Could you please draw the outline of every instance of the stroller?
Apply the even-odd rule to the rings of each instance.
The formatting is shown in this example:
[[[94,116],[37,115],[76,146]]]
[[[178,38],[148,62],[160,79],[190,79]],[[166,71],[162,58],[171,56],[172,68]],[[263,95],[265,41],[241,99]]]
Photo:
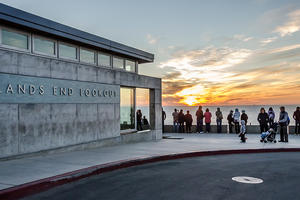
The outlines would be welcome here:
[[[260,142],[264,142],[265,143],[270,142],[274,142],[274,143],[278,142],[276,140],[276,135],[278,128],[279,125],[276,121],[270,128],[267,132],[264,132],[261,134],[261,138]]]

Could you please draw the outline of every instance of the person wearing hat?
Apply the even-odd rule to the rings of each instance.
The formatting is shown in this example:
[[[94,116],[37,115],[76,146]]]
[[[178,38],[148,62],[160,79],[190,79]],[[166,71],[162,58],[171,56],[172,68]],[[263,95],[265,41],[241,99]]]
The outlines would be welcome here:
[[[232,129],[234,125],[233,112],[233,110],[231,110],[227,117],[228,122],[229,126],[229,133],[233,133],[233,130]]]

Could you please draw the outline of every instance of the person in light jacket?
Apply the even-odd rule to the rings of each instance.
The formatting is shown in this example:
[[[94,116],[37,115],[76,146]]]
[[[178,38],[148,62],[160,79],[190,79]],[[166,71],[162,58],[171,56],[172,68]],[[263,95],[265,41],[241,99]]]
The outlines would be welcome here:
[[[233,115],[235,128],[236,134],[239,134],[240,132],[240,126],[239,122],[240,118],[240,113],[238,109],[239,108],[236,108],[234,114]]]

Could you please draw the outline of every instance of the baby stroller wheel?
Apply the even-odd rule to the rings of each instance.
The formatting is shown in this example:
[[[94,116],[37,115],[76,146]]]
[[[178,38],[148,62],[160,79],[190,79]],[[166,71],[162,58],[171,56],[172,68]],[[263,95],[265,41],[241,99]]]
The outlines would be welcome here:
[[[266,139],[265,141],[264,139],[264,143],[267,143]]]
[[[278,141],[274,140],[274,144],[275,143]]]

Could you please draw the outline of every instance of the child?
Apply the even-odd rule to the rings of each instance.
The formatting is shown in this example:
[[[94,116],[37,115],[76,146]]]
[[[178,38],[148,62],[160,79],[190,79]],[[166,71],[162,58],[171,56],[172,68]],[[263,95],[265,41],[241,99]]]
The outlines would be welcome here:
[[[241,142],[246,142],[246,138],[247,139],[245,136],[246,132],[246,124],[244,120],[241,120],[241,131],[239,135],[240,139],[241,137]]]

